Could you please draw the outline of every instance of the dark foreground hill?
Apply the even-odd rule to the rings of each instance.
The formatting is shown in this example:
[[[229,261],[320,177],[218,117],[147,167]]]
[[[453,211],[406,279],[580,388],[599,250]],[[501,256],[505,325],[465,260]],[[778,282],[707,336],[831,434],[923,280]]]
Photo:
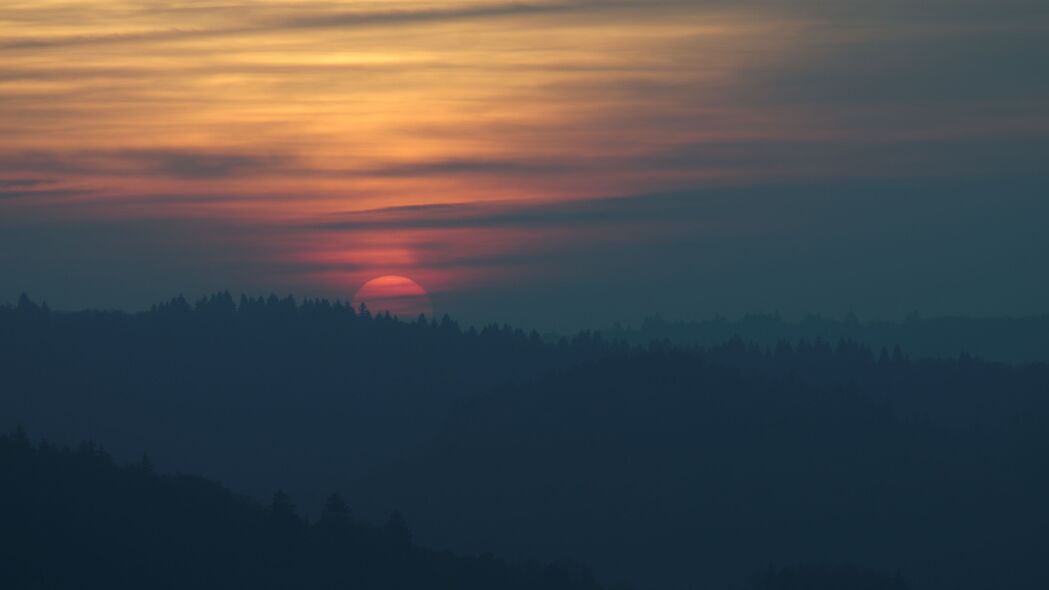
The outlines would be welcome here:
[[[269,506],[230,492],[217,483],[199,477],[158,475],[147,460],[120,467],[102,448],[85,441],[76,451],[47,444],[33,445],[22,431],[0,438],[0,554],[0,588],[47,590],[124,589],[227,589],[231,588],[413,590],[418,588],[468,590],[602,590],[589,569],[567,560],[551,564],[509,563],[488,553],[469,558],[418,547],[403,519],[395,512],[383,527],[358,522],[343,499],[333,494],[313,522],[299,517],[286,495],[278,490]],[[853,567],[803,566],[761,570],[745,587],[749,590],[910,590],[901,577]]]
[[[344,502],[337,495],[330,498],[317,521],[309,523],[297,516],[287,497],[278,491],[269,507],[230,492],[218,484],[197,477],[156,475],[147,462],[118,467],[103,450],[85,442],[74,452],[44,444],[36,448],[20,433],[0,439],[0,587],[12,589],[217,589],[247,588],[312,589],[338,588],[415,590],[422,588],[468,590],[601,590],[586,568],[567,562],[550,565],[510,564],[492,556],[460,557],[415,546],[408,526],[395,514],[384,527],[369,526],[355,520]]]

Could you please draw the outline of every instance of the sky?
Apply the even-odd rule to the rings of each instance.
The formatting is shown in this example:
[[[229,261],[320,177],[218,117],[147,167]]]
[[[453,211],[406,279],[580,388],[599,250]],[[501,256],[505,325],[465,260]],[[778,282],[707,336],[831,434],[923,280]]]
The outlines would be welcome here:
[[[913,310],[927,315],[1020,315],[1049,313],[1049,193],[1049,4],[1041,0],[759,0],[313,1],[7,0],[0,5],[0,303],[25,292],[58,308],[141,308],[181,293],[191,297],[220,290],[351,299],[364,283],[380,277],[406,277],[427,292],[427,308],[472,322],[498,321],[548,329],[591,327],[653,315],[684,319],[774,311],[896,319]]]

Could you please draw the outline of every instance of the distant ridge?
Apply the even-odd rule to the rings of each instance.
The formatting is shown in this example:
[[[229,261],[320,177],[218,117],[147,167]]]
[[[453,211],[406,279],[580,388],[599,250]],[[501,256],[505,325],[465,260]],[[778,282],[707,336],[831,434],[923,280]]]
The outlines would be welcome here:
[[[875,349],[899,346],[911,356],[933,358],[953,358],[966,354],[988,360],[1006,362],[1049,362],[1049,315],[1021,317],[972,317],[950,316],[928,317],[912,314],[901,321],[862,321],[852,314],[839,320],[817,315],[809,315],[796,322],[787,321],[777,314],[751,314],[732,320],[720,316],[704,321],[670,321],[658,316],[648,317],[638,329],[617,324],[601,330],[608,338],[638,345],[665,340],[680,346],[715,346],[737,337],[747,342],[774,346],[779,340],[792,343],[821,339],[832,343],[842,340],[863,342]]]

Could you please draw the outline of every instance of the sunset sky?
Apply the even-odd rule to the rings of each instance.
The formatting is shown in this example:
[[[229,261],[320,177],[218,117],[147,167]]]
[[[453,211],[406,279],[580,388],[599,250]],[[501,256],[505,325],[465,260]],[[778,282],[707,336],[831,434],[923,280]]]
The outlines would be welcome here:
[[[1049,4],[1042,0],[871,0],[425,1],[312,1],[6,0],[0,4],[0,303],[25,292],[60,307],[140,307],[182,293],[192,297],[221,289],[350,299],[363,283],[386,274],[408,277],[429,292],[435,310],[471,321],[509,321],[544,327],[581,327],[657,313],[683,318],[762,311],[898,317],[907,312],[994,315],[1049,312]]]

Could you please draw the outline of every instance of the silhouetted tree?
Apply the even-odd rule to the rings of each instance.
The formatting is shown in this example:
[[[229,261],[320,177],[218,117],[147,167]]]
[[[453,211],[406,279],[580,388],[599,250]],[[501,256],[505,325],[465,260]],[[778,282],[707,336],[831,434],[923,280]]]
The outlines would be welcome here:
[[[336,493],[332,493],[328,497],[319,518],[317,526],[332,535],[339,535],[344,533],[349,528],[351,515],[349,507],[342,497]]]
[[[412,533],[400,512],[393,512],[389,518],[384,528],[385,532],[397,548],[406,548],[411,546],[412,542]]]
[[[278,490],[274,495],[270,505],[270,518],[273,525],[278,531],[287,534],[292,534],[302,524],[289,497],[283,490]]]

